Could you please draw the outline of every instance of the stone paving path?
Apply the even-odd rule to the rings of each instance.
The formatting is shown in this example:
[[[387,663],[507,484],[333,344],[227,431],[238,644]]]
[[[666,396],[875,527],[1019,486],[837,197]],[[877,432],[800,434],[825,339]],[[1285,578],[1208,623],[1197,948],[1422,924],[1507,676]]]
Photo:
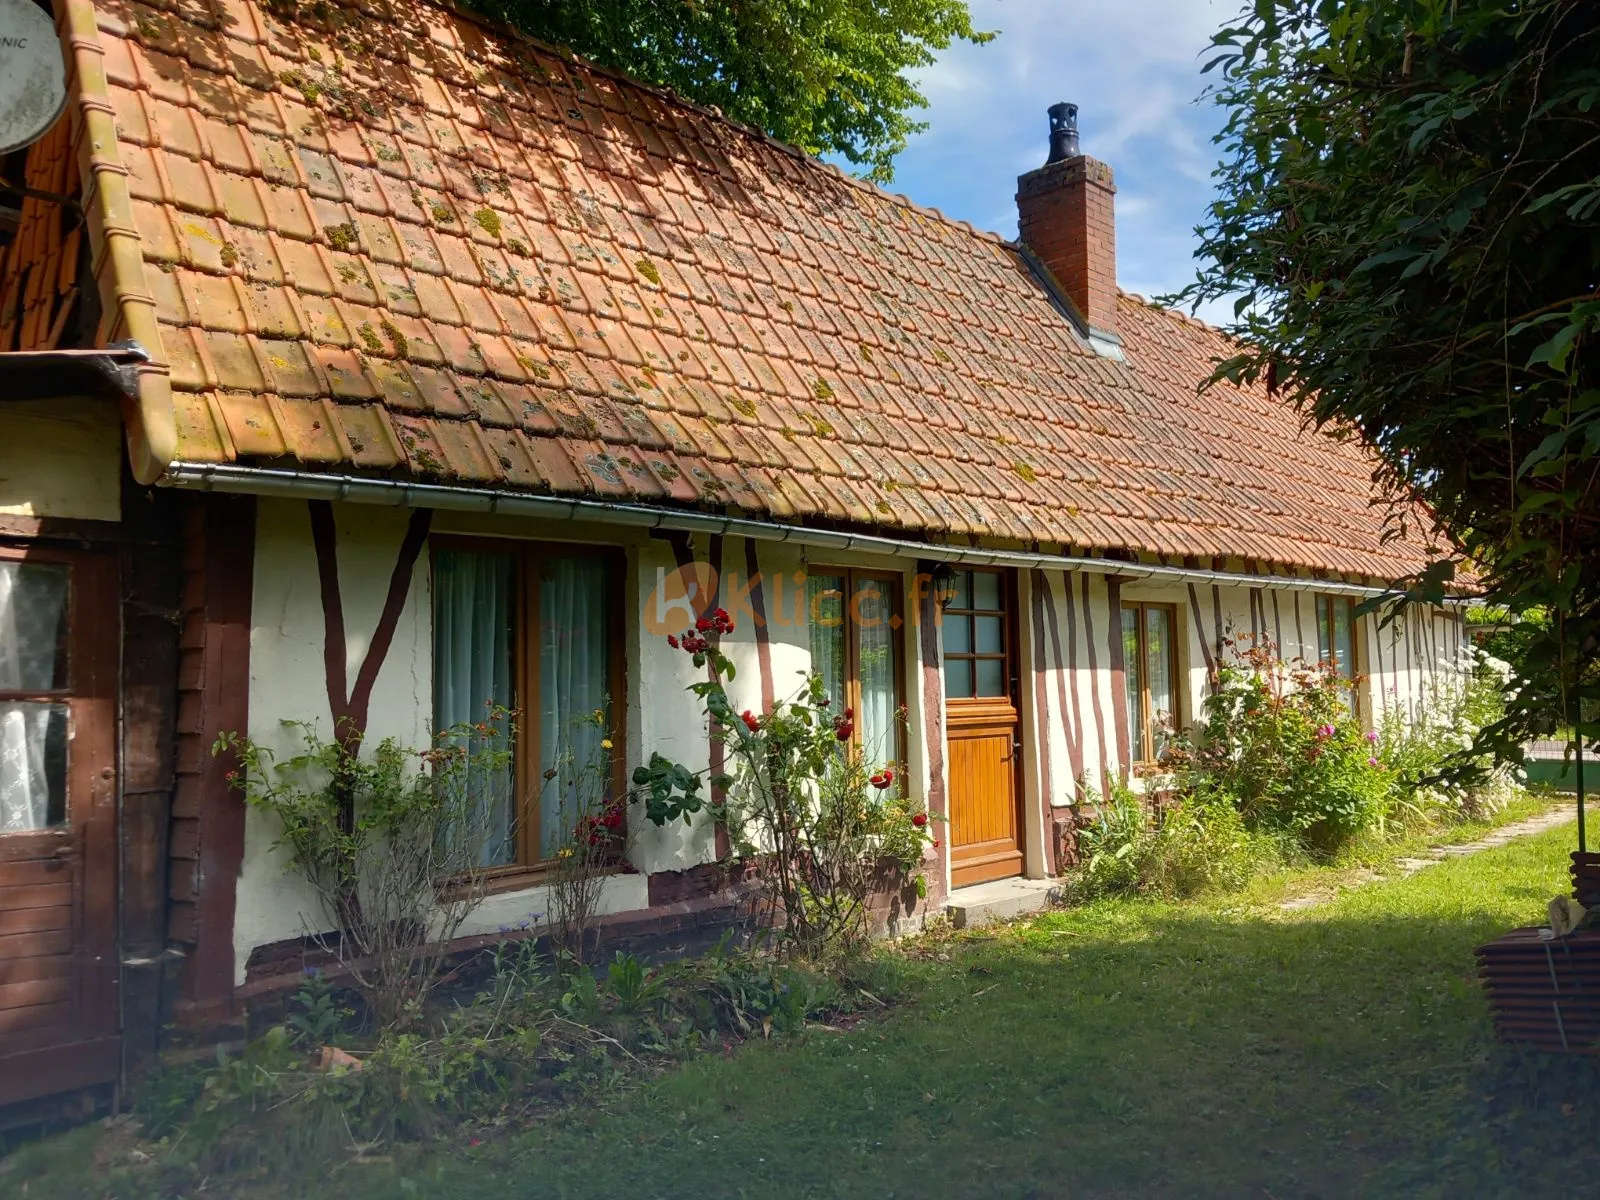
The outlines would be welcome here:
[[[1543,832],[1576,819],[1576,803],[1563,803],[1545,812],[1502,827],[1473,842],[1429,847],[1422,856],[1398,859],[1385,871],[1365,871],[1337,889],[1318,889],[1292,898],[1280,904],[1279,909],[1288,912],[1304,910],[1329,902],[1342,892],[1372,883],[1405,877],[1453,858],[1467,856],[1504,845],[1514,840]]]

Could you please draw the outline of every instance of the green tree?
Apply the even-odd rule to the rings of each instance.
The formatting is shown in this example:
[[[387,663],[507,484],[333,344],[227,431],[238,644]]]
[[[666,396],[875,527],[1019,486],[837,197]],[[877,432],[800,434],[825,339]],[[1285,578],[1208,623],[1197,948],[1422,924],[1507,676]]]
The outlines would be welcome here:
[[[1518,613],[1544,609],[1553,615],[1518,663],[1527,677],[1507,716],[1485,740],[1503,751],[1576,709],[1578,693],[1600,689],[1593,663],[1600,621],[1600,360],[1593,347],[1600,311],[1600,7],[1582,0],[1256,0],[1238,20],[1215,36],[1215,97],[1227,110],[1218,198],[1201,228],[1203,269],[1179,300],[1233,297],[1240,354],[1218,368],[1219,376],[1265,380],[1326,428],[1366,438],[1382,457],[1375,477],[1393,500],[1392,523],[1414,520],[1418,498],[1455,539],[1449,554],[1411,582],[1410,599],[1439,599],[1459,561],[1470,560],[1486,600]]]
[[[813,154],[838,153],[879,182],[892,178],[892,159],[924,125],[910,116],[927,101],[909,75],[956,40],[985,44],[995,35],[973,29],[966,0],[485,0],[479,7],[532,35],[568,47],[593,61],[672,90]]]

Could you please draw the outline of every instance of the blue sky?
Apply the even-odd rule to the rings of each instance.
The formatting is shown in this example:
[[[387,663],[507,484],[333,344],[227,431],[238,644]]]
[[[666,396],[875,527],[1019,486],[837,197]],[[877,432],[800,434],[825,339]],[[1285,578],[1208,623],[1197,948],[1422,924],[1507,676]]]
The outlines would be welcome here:
[[[1115,172],[1119,283],[1147,296],[1175,290],[1193,278],[1194,231],[1212,194],[1210,175],[1218,153],[1210,140],[1222,122],[1221,110],[1197,100],[1208,79],[1200,74],[1211,34],[1239,12],[1242,0],[969,0],[976,26],[1001,32],[988,46],[954,46],[920,77],[930,103],[923,116],[930,126],[898,157],[891,189],[977,227],[1016,236],[1015,177],[1045,162],[1048,105],[1061,100],[1079,104],[1083,151],[1109,163]],[[1199,315],[1219,323],[1229,317],[1228,306],[1211,305]]]

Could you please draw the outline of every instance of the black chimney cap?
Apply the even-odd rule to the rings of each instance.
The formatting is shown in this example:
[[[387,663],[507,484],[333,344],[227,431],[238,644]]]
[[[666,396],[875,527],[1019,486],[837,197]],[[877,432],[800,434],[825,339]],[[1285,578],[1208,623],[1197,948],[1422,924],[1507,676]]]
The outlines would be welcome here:
[[[1062,102],[1050,106],[1048,110],[1050,135],[1047,165],[1075,157],[1080,155],[1077,121],[1078,105]]]

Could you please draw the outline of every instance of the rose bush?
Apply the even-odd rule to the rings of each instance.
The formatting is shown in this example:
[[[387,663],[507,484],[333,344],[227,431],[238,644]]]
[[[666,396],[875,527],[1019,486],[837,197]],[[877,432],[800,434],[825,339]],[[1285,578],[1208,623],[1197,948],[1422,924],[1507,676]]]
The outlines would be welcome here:
[[[904,771],[896,764],[868,764],[852,745],[855,723],[853,710],[834,711],[820,674],[811,674],[796,694],[761,714],[735,709],[726,691],[736,669],[719,647],[719,638],[735,628],[725,609],[717,609],[668,641],[708,674],[688,688],[701,701],[711,736],[726,748],[727,772],[711,779],[712,797],[701,795],[701,775],[656,754],[633,774],[648,819],[659,825],[708,809],[726,829],[735,850],[743,857],[759,858],[769,924],[784,949],[814,957],[858,943],[867,933],[868,899],[884,863],[925,895],[926,883],[919,870],[926,848],[934,842],[929,814],[903,787]]]

